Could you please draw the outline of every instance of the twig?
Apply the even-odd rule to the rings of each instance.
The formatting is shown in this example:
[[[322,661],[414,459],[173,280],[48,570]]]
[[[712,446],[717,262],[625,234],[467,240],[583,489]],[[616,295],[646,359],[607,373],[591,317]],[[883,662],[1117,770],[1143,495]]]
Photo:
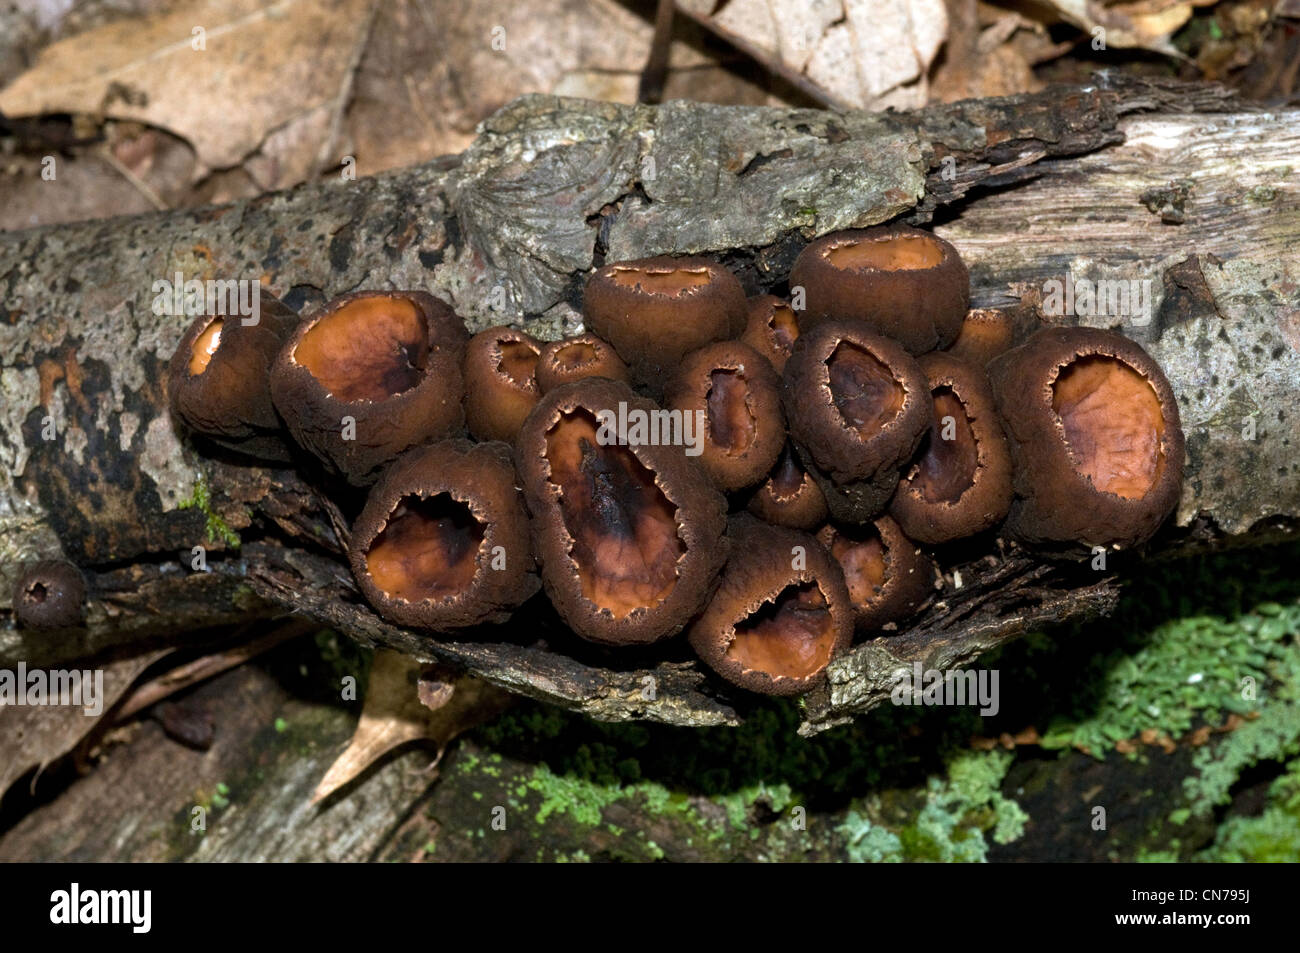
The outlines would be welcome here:
[[[243,663],[286,641],[319,627],[305,620],[291,620],[256,639],[213,654],[201,657],[171,670],[135,689],[120,705],[117,715],[117,723],[123,723],[138,713],[180,690],[211,678]]]
[[[101,157],[116,171],[141,193],[150,204],[158,211],[167,211],[170,207],[149,185],[140,178],[114,155],[110,147],[105,143],[98,151]]]
[[[672,30],[675,9],[673,0],[658,0],[653,37],[647,61],[641,76],[638,93],[638,102],[656,104],[661,102],[666,82],[672,39]]]

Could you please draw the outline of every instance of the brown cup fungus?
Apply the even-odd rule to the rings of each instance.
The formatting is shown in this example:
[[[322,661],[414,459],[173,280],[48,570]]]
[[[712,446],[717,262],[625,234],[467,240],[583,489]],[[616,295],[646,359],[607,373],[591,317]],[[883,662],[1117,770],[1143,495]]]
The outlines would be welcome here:
[[[594,334],[585,333],[544,345],[538,361],[536,377],[543,394],[563,384],[589,377],[602,377],[619,381],[628,381],[628,367],[610,345]]]
[[[1024,344],[995,359],[988,371],[1012,452],[1014,496],[1006,527],[1014,537],[1034,547],[1069,550],[1091,546],[1133,547],[1149,539],[1179,502],[1184,464],[1184,441],[1176,399],[1160,367],[1140,346],[1118,332],[1086,328],[1055,328],[1039,331]]]
[[[828,513],[826,499],[818,483],[801,464],[791,444],[787,442],[768,477],[754,492],[747,504],[748,511],[765,522],[797,529],[809,530],[821,525],[826,520]]]
[[[934,564],[903,532],[897,523],[886,515],[872,523],[859,527],[825,526],[816,537],[842,569],[853,610],[856,630],[861,633],[871,633],[890,623],[898,623],[915,614],[935,591],[936,572]]]
[[[930,424],[932,408],[924,371],[897,343],[847,322],[825,322],[800,336],[783,375],[783,400],[791,435],[808,470],[820,483],[833,519],[863,523],[882,512],[896,488],[903,467],[913,455]]]
[[[773,295],[761,295],[749,299],[747,323],[739,339],[768,359],[778,374],[782,372],[799,334],[799,327],[795,312],[788,303]]]
[[[656,394],[685,355],[709,343],[738,335],[745,325],[747,309],[744,292],[736,278],[721,265],[703,258],[665,256],[606,265],[595,272],[587,282],[583,300],[583,318],[588,329],[610,343],[629,366],[634,380]]]
[[[682,413],[684,422],[688,421],[699,451],[697,459],[719,489],[732,492],[761,482],[774,464],[786,440],[780,393],[780,379],[770,365],[757,351],[738,341],[725,341],[705,346],[687,356],[665,388],[664,407]]]
[[[982,369],[943,352],[932,352],[918,360],[930,383],[934,412],[929,434],[922,443],[919,454],[901,481],[888,511],[910,538],[926,544],[938,544],[983,532],[1001,523],[1011,503],[1011,460],[990,386]]]
[[[465,404],[466,423],[472,436],[481,441],[513,441],[518,429],[541,395],[536,373],[542,344],[522,330],[499,326],[487,329],[473,336],[466,347],[464,364]]]
[[[291,334],[298,316],[267,291],[261,290],[257,315],[199,315],[185,333],[171,359],[168,372],[169,403],[175,415],[189,428],[225,448],[271,462],[289,462],[291,449],[282,437],[280,419],[273,404],[269,383],[269,371],[286,338]]]
[[[946,349],[947,353],[981,367],[985,366],[996,357],[1011,348],[1014,342],[1016,329],[1011,312],[1005,309],[989,308],[976,308],[969,311],[954,342]]]
[[[798,255],[790,276],[792,295],[800,286],[804,290],[806,309],[800,316],[800,326],[804,333],[826,320],[852,321],[897,341],[910,353],[919,354],[948,346],[956,339],[969,306],[969,273],[953,245],[931,233],[899,224],[835,233],[814,241]]]
[[[659,429],[666,413],[623,383],[589,377],[546,393],[522,427],[516,442],[517,467],[533,522],[534,546],[542,564],[543,582],[554,606],[574,632],[591,641],[612,645],[649,643],[676,634],[705,603],[725,556],[725,498],[711,485],[703,471],[684,455],[683,447]]]
[[[500,622],[539,589],[527,515],[516,482],[510,447],[500,442],[474,444],[462,439],[451,439],[409,451],[389,467],[374,486],[353,528],[348,559],[363,595],[382,617],[395,624],[447,632],[485,622]]]
[[[753,692],[782,696],[803,694],[820,682],[830,661],[849,647],[853,629],[853,613],[842,571],[812,536],[787,528],[770,526],[742,513],[730,524],[731,552],[717,590],[689,631],[689,642],[704,662],[727,681]]]
[[[454,434],[463,426],[461,362],[467,336],[461,319],[443,302],[422,291],[357,292],[334,299],[303,320],[276,359],[271,375],[271,389],[276,407],[296,441],[355,486],[372,484],[382,467],[408,448]]]
[[[55,629],[79,626],[82,622],[86,596],[85,582],[80,570],[65,560],[42,560],[32,565],[22,573],[16,583],[13,595],[13,609],[16,621],[21,626],[34,629]]]

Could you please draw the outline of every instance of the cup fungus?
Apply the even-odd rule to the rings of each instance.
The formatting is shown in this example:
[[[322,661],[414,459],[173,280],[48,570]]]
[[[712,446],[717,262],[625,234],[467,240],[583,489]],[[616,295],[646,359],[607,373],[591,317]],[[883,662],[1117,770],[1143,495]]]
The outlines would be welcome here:
[[[768,361],[752,348],[738,341],[725,341],[705,346],[687,356],[665,388],[664,407],[700,421],[700,451],[698,461],[720,490],[735,491],[762,481],[774,464],[786,440],[780,393],[780,380]]]
[[[765,522],[797,529],[809,530],[821,525],[827,518],[828,510],[825,496],[817,482],[800,463],[792,445],[787,441],[775,465],[766,479],[751,496],[747,506],[749,512]]]
[[[831,660],[848,648],[853,634],[853,614],[842,571],[812,536],[787,528],[767,525],[743,513],[730,522],[731,551],[717,591],[689,631],[689,641],[701,659],[721,677],[747,690],[770,695],[795,695],[805,693],[819,682]]]
[[[873,523],[860,527],[824,526],[816,537],[842,569],[853,610],[856,630],[860,633],[875,632],[890,623],[898,623],[915,614],[935,591],[936,571],[934,564],[889,516],[882,516]]]
[[[969,306],[969,273],[953,245],[931,233],[898,224],[830,234],[809,244],[797,257],[790,276],[790,288],[803,287],[807,311],[800,315],[800,326],[804,333],[826,320],[853,321],[895,340],[913,355],[948,346],[956,339]]]
[[[86,596],[85,582],[79,568],[64,560],[42,560],[32,565],[21,574],[14,589],[12,605],[16,621],[21,626],[36,629],[53,629],[79,626],[82,620]]]
[[[303,320],[278,355],[271,371],[271,391],[276,407],[296,441],[355,486],[372,484],[382,467],[408,448],[453,434],[463,426],[461,362],[467,336],[461,319],[443,301],[419,291],[370,292],[351,293],[334,299]]]
[[[749,299],[747,323],[739,339],[768,359],[778,374],[782,372],[799,334],[799,327],[795,313],[788,303],[774,295],[760,295]]]
[[[583,300],[583,316],[588,329],[610,343],[631,369],[634,381],[655,393],[685,355],[709,343],[738,335],[744,327],[747,313],[744,292],[736,278],[721,265],[703,258],[665,256],[606,265],[595,272],[587,282]]]
[[[544,345],[538,361],[536,377],[543,394],[563,384],[589,377],[601,377],[621,381],[628,381],[628,371],[626,365],[610,345],[594,334],[585,333]]]
[[[910,539],[933,545],[977,534],[998,525],[1006,515],[1011,501],[1011,461],[990,386],[982,369],[943,352],[933,352],[917,360],[929,380],[934,411],[930,429],[912,466],[905,472],[888,510]]]
[[[962,324],[956,340],[947,348],[947,353],[981,367],[985,366],[996,357],[1012,347],[1015,337],[1015,324],[1009,310],[994,308],[976,308],[969,311]]]
[[[1149,539],[1179,502],[1184,464],[1184,441],[1177,404],[1170,385],[1155,361],[1137,344],[1118,332],[1087,328],[1052,328],[1037,332],[1026,343],[998,357],[988,369],[999,409],[1004,421],[1012,455],[1014,495],[1006,529],[1024,543],[1046,549],[1074,549],[1081,546],[1135,547]]]
[[[235,315],[199,315],[185,333],[171,359],[168,372],[169,403],[175,415],[191,430],[228,449],[271,462],[289,462],[291,451],[282,436],[280,419],[273,404],[269,384],[269,370],[286,338],[291,334],[298,315],[262,288],[256,323],[244,324],[248,317]]]
[[[882,512],[896,488],[902,468],[915,452],[931,420],[932,408],[924,371],[901,346],[858,325],[829,320],[800,335],[783,375],[783,401],[792,437],[809,472],[818,480],[833,518],[847,522],[865,522]]]
[[[363,595],[382,617],[393,623],[441,632],[488,622],[500,622],[539,589],[527,515],[518,489],[509,445],[499,442],[473,444],[464,439],[450,439],[408,451],[389,467],[374,486],[353,528],[348,559]]]
[[[668,416],[652,402],[637,395],[625,384],[601,378],[588,378],[558,387],[544,395],[521,429],[516,442],[518,468],[533,523],[534,546],[542,564],[542,580],[556,609],[575,633],[589,640],[612,645],[648,643],[676,634],[705,603],[725,556],[725,500],[696,465],[658,429]]]
[[[482,441],[498,440],[511,442],[541,393],[536,374],[542,345],[530,335],[518,329],[499,326],[484,330],[471,338],[466,348],[464,361],[465,413],[468,429],[475,438]]]

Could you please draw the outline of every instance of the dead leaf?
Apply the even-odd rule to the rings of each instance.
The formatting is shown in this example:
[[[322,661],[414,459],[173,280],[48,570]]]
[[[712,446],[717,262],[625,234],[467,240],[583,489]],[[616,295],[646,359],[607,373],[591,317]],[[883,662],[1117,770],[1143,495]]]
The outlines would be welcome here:
[[[58,42],[42,51],[34,65],[0,93],[0,112],[15,117],[65,112],[128,119],[171,130],[192,144],[202,165],[210,169],[236,165],[262,145],[271,133],[329,106],[338,108],[349,83],[374,0],[193,0],[152,18],[116,21]],[[299,146],[313,158],[329,145],[318,138]]]
[[[526,5],[513,0],[390,0],[377,10],[371,40],[359,64],[353,101],[346,122],[357,147],[358,173],[368,174],[463,150],[473,139],[477,125],[508,102],[528,92],[635,102],[639,77],[651,48],[652,23],[616,0],[530,0]],[[676,94],[696,100],[731,101],[744,86],[729,71],[716,67],[712,56],[686,40],[700,29],[679,22],[670,54],[670,75],[690,91]]]
[[[1017,745],[1025,745],[1027,746],[1039,744],[1041,739],[1035,727],[1030,726],[1018,732],[1014,737],[1014,740]]]
[[[1047,38],[1047,28],[1016,13],[987,8],[972,0],[947,0],[949,19],[949,34],[944,50],[931,75],[930,97],[932,102],[954,102],[962,99],[1010,95],[1040,90],[1044,84],[1035,76],[1020,35]],[[1073,44],[1062,44],[1064,50]]]
[[[158,677],[137,687],[123,702],[114,719],[119,723],[181,690],[204,681],[245,662],[287,640],[315,630],[318,626],[305,620],[291,620],[258,637],[198,658],[165,672]]]
[[[1182,57],[1169,38],[1191,18],[1194,7],[1213,5],[1219,0],[1135,0],[1118,3],[1099,0],[1043,0],[1062,20],[1104,40],[1107,47],[1124,48],[1140,48],[1175,56]],[[1104,33],[1096,33],[1099,27]]]
[[[336,759],[313,792],[312,803],[318,803],[354,779],[390,751],[406,743],[422,740],[433,742],[437,749],[431,767],[438,763],[447,744],[459,733],[502,712],[511,702],[511,695],[478,679],[426,666],[394,650],[379,649],[374,654],[361,717],[347,748]]]
[[[731,0],[720,7],[696,2],[678,3],[683,12],[745,49],[778,74],[803,86],[812,85],[833,105],[868,109],[909,108],[925,104],[928,96],[928,71],[948,33],[948,15],[942,0]]]
[[[87,714],[83,706],[59,705],[20,705],[0,703],[0,798],[12,783],[33,768],[38,768],[37,776],[49,764],[72,751],[102,720],[145,669],[169,650],[159,650],[100,666],[91,671],[102,671],[102,706],[97,714]]]

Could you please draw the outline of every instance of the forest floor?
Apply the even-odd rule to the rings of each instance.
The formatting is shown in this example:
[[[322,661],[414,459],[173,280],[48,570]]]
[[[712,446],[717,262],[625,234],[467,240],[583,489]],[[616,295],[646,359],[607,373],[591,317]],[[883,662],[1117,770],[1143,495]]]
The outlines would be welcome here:
[[[311,792],[354,733],[360,702],[342,703],[321,689],[352,673],[363,685],[369,654],[327,631],[295,641],[174,698],[149,720],[118,729],[90,754],[88,773],[67,765],[42,778],[34,799],[22,784],[7,797],[0,818],[0,859],[368,859],[388,861],[505,860],[739,860],[1155,861],[1300,860],[1300,580],[1294,576],[1300,545],[1158,565],[1131,584],[1115,617],[1028,637],[981,661],[981,668],[1000,671],[999,713],[982,719],[973,707],[884,708],[811,739],[796,736],[797,703],[765,702],[750,710],[741,728],[681,729],[643,724],[601,724],[525,701],[452,743],[435,767],[436,750],[417,743],[382,759],[353,784],[313,806]],[[193,724],[211,726],[211,737],[195,746]]]

